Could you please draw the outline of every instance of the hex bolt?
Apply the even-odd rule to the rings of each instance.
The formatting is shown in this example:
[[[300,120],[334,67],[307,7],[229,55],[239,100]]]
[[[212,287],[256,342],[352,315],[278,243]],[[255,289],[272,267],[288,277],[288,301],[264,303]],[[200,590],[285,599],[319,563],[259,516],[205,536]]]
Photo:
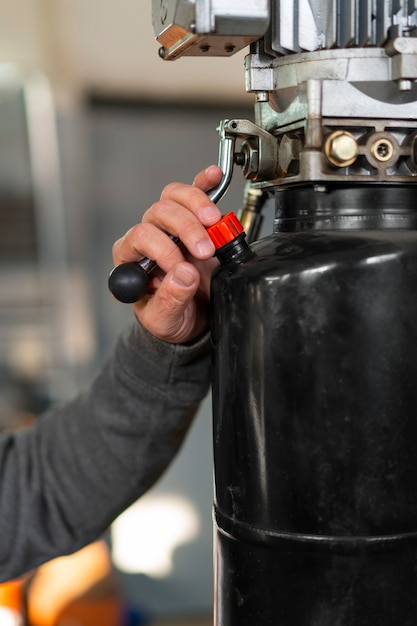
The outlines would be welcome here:
[[[242,171],[245,178],[249,179],[253,179],[257,176],[259,169],[259,151],[255,143],[254,146],[250,140],[245,140],[241,146],[241,153],[244,157],[244,161],[240,156],[239,161],[243,160],[242,167]]]
[[[287,135],[284,135],[280,143],[278,157],[279,165],[284,174],[290,173],[290,169],[294,174],[294,168],[298,170],[300,165],[298,165],[303,146],[300,137]]]
[[[383,162],[389,161],[392,157],[394,153],[394,147],[392,143],[386,138],[381,138],[373,143],[371,147],[371,153],[374,158],[378,161]]]
[[[325,145],[325,153],[327,158],[331,164],[337,167],[346,167],[354,163],[358,155],[358,146],[355,138],[349,131],[334,131],[327,139]]]

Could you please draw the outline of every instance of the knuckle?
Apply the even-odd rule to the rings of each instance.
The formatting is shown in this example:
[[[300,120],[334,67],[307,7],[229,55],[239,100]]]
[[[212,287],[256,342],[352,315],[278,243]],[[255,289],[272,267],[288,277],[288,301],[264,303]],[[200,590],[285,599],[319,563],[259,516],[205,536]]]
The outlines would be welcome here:
[[[149,219],[150,215],[152,214],[152,210],[154,206],[154,204],[153,204],[146,210],[145,210],[142,216],[142,223],[145,223],[150,220]]]
[[[160,200],[155,207],[155,214],[159,219],[160,221],[165,222],[166,217],[172,215],[173,211],[173,205],[171,201],[164,200]]]
[[[165,260],[167,264],[167,267],[171,267],[180,262],[184,260],[183,255],[179,247],[175,243],[168,239],[167,242],[167,246],[165,254]]]
[[[152,204],[144,213],[142,219],[142,224],[151,223],[158,223],[163,220],[166,215],[172,210],[172,206],[171,202],[167,200],[161,199]]]
[[[183,187],[184,185],[183,183],[175,182],[169,182],[164,188],[161,194],[161,199],[162,199],[168,196],[175,195],[179,188]]]
[[[144,253],[147,241],[150,241],[152,225],[148,224],[137,224],[129,229],[123,238],[115,244],[116,248],[113,248],[115,254],[119,257],[121,262],[133,260],[133,258]]]
[[[141,244],[149,238],[152,234],[153,226],[149,223],[141,223],[131,228],[130,233],[130,237],[135,247]]]
[[[189,193],[190,201],[198,206],[203,203],[207,204],[207,197],[204,191],[198,187],[194,186],[190,186]]]
[[[157,201],[152,204],[144,213],[142,217],[142,224],[152,221],[154,214],[158,213],[158,209],[161,201]]]

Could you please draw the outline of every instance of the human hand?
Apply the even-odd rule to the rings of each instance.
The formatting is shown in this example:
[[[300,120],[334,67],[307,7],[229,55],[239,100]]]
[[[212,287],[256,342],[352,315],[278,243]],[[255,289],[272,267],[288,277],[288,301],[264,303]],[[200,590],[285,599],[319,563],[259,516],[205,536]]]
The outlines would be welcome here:
[[[221,219],[221,212],[205,193],[220,183],[222,172],[218,166],[212,165],[197,175],[192,186],[176,182],[167,185],[163,190],[159,201],[155,202],[145,213],[141,223],[133,227],[113,245],[113,259],[116,265],[139,260],[145,256],[156,261],[159,269],[151,272],[149,294],[133,305],[135,314],[148,331],[160,339],[173,343],[187,343],[199,337],[208,328],[210,276],[218,261],[213,257],[215,248],[205,229]],[[180,244],[175,244],[167,233],[180,238]]]

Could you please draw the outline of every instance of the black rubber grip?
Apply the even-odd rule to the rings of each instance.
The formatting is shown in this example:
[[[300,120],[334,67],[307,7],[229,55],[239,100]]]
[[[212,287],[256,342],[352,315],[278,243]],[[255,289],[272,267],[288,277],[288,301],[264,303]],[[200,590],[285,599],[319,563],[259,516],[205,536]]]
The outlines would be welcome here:
[[[149,280],[148,271],[145,270],[139,262],[127,262],[114,267],[109,276],[108,281],[108,286],[110,291],[116,299],[123,303],[133,303],[143,298],[148,293]]]

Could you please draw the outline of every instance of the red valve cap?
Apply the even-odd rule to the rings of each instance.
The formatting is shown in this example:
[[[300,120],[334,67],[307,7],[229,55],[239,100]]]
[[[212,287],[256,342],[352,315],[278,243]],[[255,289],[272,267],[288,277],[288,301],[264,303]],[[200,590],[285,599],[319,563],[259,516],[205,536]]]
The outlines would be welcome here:
[[[236,239],[243,231],[243,228],[234,212],[230,212],[225,215],[215,224],[207,229],[207,231],[217,250]]]

